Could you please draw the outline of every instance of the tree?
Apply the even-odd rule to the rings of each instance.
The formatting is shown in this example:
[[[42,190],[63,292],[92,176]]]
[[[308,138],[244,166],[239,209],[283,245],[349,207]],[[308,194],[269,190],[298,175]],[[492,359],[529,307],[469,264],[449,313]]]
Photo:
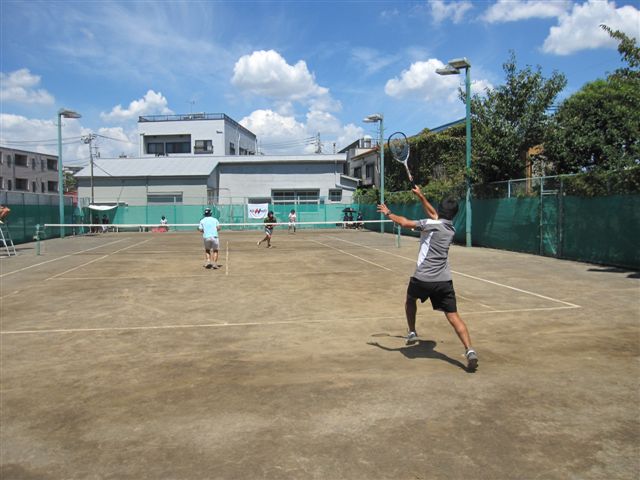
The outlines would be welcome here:
[[[460,124],[438,133],[433,133],[425,129],[415,136],[409,138],[410,150],[409,166],[415,183],[423,186],[431,185],[430,190],[437,191],[452,190],[452,185],[464,184],[465,154],[465,124]],[[393,160],[388,147],[385,151],[385,183],[387,192],[402,191],[408,191],[412,188],[402,164]]]
[[[618,31],[614,32],[607,27],[603,26],[613,38],[620,40],[618,51],[628,66],[617,70],[606,78],[590,82],[560,105],[554,118],[553,127],[549,130],[545,144],[545,153],[555,166],[558,173],[575,173],[583,171],[605,171],[625,168],[639,164],[640,158],[640,51],[635,40]]]
[[[534,71],[529,65],[521,70],[517,69],[515,53],[511,52],[510,59],[502,66],[506,76],[505,84],[493,90],[487,90],[485,97],[477,94],[472,96],[471,105],[473,132],[473,173],[477,180],[487,182],[525,177],[527,154],[529,149],[543,143],[549,119],[547,112],[554,102],[558,94],[566,86],[566,77],[562,74],[554,71],[549,79],[543,77],[540,65]],[[464,101],[464,92],[460,94]]]
[[[628,67],[624,67],[617,70],[613,74],[614,76],[621,77],[636,77],[640,76],[640,48],[636,43],[636,39],[628,36],[625,33],[618,30],[614,31],[606,25],[602,24],[601,28],[607,32],[613,38],[619,40],[618,51],[622,57],[622,60],[628,63]]]

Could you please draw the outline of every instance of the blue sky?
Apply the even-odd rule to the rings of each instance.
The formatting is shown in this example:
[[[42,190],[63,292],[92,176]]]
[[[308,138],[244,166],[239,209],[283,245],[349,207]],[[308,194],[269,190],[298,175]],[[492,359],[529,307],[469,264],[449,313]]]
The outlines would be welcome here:
[[[384,113],[386,133],[400,130],[410,134],[464,117],[464,106],[456,96],[465,76],[438,76],[434,70],[457,56],[469,58],[474,91],[479,92],[504,82],[502,66],[513,49],[520,67],[541,65],[545,77],[557,69],[569,79],[562,98],[622,65],[614,42],[597,26],[603,23],[640,39],[640,9],[638,1],[503,0],[493,1],[259,1],[113,2],[0,1],[1,32],[0,85],[0,145],[56,154],[56,111],[63,106],[82,113],[81,120],[63,120],[64,164],[83,165],[89,161],[88,147],[78,139],[91,132],[99,134],[97,143],[102,158],[138,152],[137,119],[139,115],[200,112],[227,114],[257,134],[263,153],[300,153],[314,151],[304,140],[319,134],[326,154],[338,150],[365,134],[378,136],[375,126],[361,122],[367,114]]]

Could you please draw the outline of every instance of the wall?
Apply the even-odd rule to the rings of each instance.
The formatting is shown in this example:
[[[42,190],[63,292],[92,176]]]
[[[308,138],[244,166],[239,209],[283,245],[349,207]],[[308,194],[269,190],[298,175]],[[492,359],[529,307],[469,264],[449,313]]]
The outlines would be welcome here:
[[[0,190],[8,190],[8,180],[11,180],[12,190],[23,191],[33,193],[57,193],[58,178],[57,161],[57,156],[49,155],[40,153],[8,148],[0,148],[0,177],[2,177],[2,183],[0,186]],[[15,154],[26,156],[27,160],[27,166],[19,166],[15,165]],[[26,179],[28,188],[24,190],[16,188],[16,178],[22,179]],[[51,169],[48,168],[48,160],[52,160],[55,164],[55,168]],[[55,189],[49,189],[49,182],[55,182]],[[36,189],[34,192],[32,182],[36,181]],[[42,183],[44,183],[44,192],[42,192]],[[35,160],[35,169],[33,163]]]
[[[342,167],[342,163],[331,162],[327,163],[247,164],[219,164],[215,171],[219,179],[217,183],[225,189],[220,192],[219,203],[230,203],[227,197],[232,196],[238,197],[270,198],[273,189],[282,190],[307,190],[318,189],[320,197],[328,197],[330,189],[340,189],[340,174]],[[343,189],[342,204],[351,202],[353,192]]]
[[[133,206],[147,206],[147,193],[156,193],[183,192],[183,204],[197,203],[207,204],[207,183],[211,181],[205,177],[168,178],[160,177],[136,178],[125,179],[94,177],[94,203],[114,203],[121,202]],[[78,186],[78,198],[91,198],[90,179],[80,178]]]
[[[255,137],[251,137],[233,124],[222,119],[218,120],[212,119],[207,120],[186,120],[142,122],[138,123],[139,134],[147,136],[180,135],[191,135],[191,153],[187,154],[171,154],[171,156],[192,156],[194,151],[195,140],[211,140],[213,145],[213,155],[220,156],[230,154],[229,147],[229,141],[238,144],[238,132],[240,132],[240,138],[241,146],[255,153]],[[146,155],[145,151],[139,152],[142,156]]]

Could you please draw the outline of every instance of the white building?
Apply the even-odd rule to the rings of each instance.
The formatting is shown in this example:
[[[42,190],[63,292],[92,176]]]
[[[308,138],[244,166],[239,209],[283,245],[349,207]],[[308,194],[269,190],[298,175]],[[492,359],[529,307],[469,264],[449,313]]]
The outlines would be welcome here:
[[[347,154],[277,155],[255,155],[257,140],[255,135],[224,114],[189,114],[191,115],[149,116],[139,117],[139,127],[141,154],[138,158],[97,159],[75,175],[78,180],[78,197],[81,203],[108,204],[125,204],[135,206],[170,203],[187,205],[263,203],[350,203],[359,181],[347,175]]]
[[[378,145],[370,136],[366,136],[346,147],[339,152],[347,155],[347,171],[349,176],[358,180],[358,185],[366,188],[374,186],[380,189],[380,157]]]
[[[125,204],[135,206],[158,204],[183,204],[188,205],[262,203],[349,203],[357,186],[356,180],[342,173],[346,167],[346,154],[320,155],[322,154],[289,156],[216,156],[152,157],[107,159],[101,158],[94,161],[93,176],[89,165],[75,175],[78,180],[78,198],[97,204]]]
[[[219,156],[230,155],[255,155],[257,148],[257,139],[256,135],[226,115],[221,114],[195,113],[179,115],[160,115],[140,116],[138,120],[138,130],[140,137],[140,156],[176,156],[209,155]]]

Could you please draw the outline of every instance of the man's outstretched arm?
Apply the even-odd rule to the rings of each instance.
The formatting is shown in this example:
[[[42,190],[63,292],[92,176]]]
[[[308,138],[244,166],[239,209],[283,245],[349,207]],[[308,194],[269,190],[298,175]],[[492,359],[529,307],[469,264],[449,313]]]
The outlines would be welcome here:
[[[417,184],[412,190],[412,191],[420,200],[426,215],[435,220],[439,218],[436,210],[425,197],[420,188]]]
[[[395,223],[399,224],[401,227],[411,229],[415,228],[417,226],[417,222],[415,220],[411,220],[399,215],[393,214],[385,204],[381,204],[377,206],[377,211],[381,213],[391,220]]]

